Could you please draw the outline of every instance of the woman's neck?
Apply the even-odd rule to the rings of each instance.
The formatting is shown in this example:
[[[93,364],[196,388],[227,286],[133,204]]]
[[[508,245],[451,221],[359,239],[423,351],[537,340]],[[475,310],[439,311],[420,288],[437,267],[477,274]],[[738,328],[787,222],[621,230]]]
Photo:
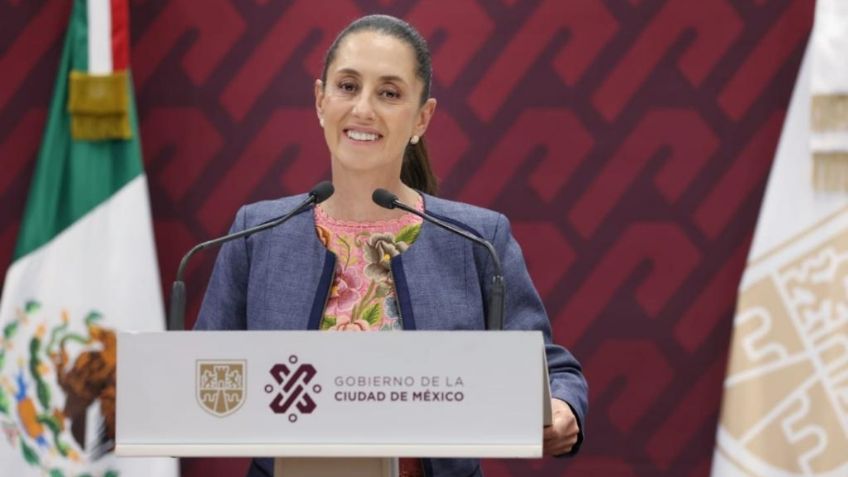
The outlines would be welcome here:
[[[364,222],[396,219],[405,213],[398,209],[389,210],[376,205],[372,199],[373,191],[378,188],[389,190],[398,196],[401,202],[414,206],[418,199],[418,193],[413,189],[402,183],[399,177],[388,180],[374,177],[353,177],[346,175],[334,175],[333,182],[335,190],[334,194],[321,205],[325,213],[331,217],[342,220]]]

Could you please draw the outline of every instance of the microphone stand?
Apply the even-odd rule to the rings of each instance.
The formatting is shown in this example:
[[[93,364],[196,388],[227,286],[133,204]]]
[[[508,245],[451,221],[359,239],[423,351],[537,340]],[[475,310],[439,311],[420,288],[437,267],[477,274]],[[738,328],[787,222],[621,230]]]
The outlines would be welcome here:
[[[492,280],[492,284],[488,304],[488,311],[486,319],[486,330],[502,330],[504,321],[505,293],[505,281],[503,275],[501,263],[497,253],[491,243],[469,232],[456,227],[428,214],[419,211],[401,202],[396,195],[382,189],[376,189],[373,195],[374,202],[383,207],[391,209],[395,207],[418,216],[425,220],[451,232],[462,236],[486,248],[492,258],[495,270]]]
[[[183,279],[184,271],[191,257],[201,250],[256,233],[279,225],[286,221],[312,204],[321,202],[333,194],[332,184],[323,181],[311,190],[307,198],[294,209],[285,215],[239,232],[203,242],[195,246],[184,255],[180,263],[176,274],[176,278],[172,286],[168,322],[168,331],[184,330],[185,322],[186,288]]]

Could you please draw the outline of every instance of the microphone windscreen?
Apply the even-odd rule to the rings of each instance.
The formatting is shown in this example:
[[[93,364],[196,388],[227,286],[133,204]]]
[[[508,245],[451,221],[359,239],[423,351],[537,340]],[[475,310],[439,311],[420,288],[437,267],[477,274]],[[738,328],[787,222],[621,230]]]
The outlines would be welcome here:
[[[324,181],[319,183],[313,187],[309,194],[315,198],[315,204],[320,203],[324,201],[334,194],[334,187],[330,181]]]
[[[381,188],[379,188],[374,190],[372,194],[372,200],[378,205],[384,208],[391,209],[395,209],[395,201],[399,200],[396,195],[391,192]]]

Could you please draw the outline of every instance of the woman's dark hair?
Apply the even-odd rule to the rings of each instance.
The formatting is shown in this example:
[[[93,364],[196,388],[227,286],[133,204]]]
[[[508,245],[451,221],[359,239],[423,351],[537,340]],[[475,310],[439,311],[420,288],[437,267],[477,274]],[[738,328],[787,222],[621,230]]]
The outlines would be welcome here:
[[[413,51],[416,63],[416,76],[422,80],[424,86],[420,98],[420,105],[424,104],[430,96],[432,73],[431,55],[425,39],[408,23],[398,18],[386,15],[370,15],[357,19],[340,32],[327,51],[321,76],[322,83],[326,85],[328,67],[335,59],[338,48],[341,43],[349,34],[362,31],[374,31],[393,37],[409,45]],[[407,144],[404,154],[401,176],[401,180],[408,186],[434,196],[438,189],[437,179],[431,170],[427,149],[423,138],[420,138],[417,144]]]

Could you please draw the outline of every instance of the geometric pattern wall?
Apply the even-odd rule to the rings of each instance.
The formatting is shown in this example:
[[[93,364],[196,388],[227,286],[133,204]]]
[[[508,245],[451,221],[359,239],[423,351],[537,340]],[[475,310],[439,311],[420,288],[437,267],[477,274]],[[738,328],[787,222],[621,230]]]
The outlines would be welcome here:
[[[149,177],[160,269],[166,295],[180,256],[197,242],[225,232],[240,204],[300,192],[329,174],[328,156],[313,108],[312,88],[326,47],[342,26],[363,13],[384,12],[408,19],[429,40],[434,60],[433,94],[440,102],[427,137],[443,196],[503,211],[511,220],[532,275],[548,309],[557,342],[568,346],[583,363],[592,390],[585,445],[579,458],[485,462],[487,476],[520,476],[531,470],[547,476],[702,477],[709,474],[735,296],[785,112],[812,23],[813,2],[801,0],[610,0],[606,1],[514,0],[380,1],[328,0],[273,1],[269,0],[132,0],[132,59],[146,169]],[[70,2],[58,0],[0,0],[0,271],[9,264],[55,78]],[[188,267],[189,322],[194,320],[215,253],[206,253]],[[245,460],[214,461],[185,460],[184,476],[241,473]]]

